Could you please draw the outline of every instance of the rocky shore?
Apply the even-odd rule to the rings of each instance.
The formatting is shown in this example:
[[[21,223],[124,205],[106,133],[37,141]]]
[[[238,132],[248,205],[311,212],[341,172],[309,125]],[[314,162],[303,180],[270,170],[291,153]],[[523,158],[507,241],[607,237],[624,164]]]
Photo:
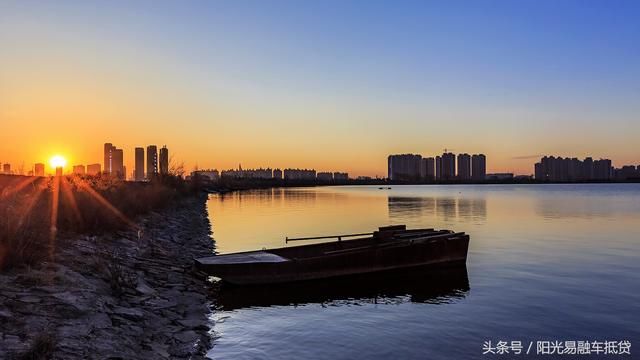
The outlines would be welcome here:
[[[55,243],[54,260],[32,269],[17,269],[0,274],[0,359],[29,359],[43,356],[58,359],[136,359],[203,358],[210,344],[210,321],[208,317],[211,307],[208,295],[209,288],[204,276],[194,273],[192,269],[193,258],[211,253],[213,246],[210,223],[207,216],[205,195],[183,199],[166,209],[151,213],[137,220],[139,228],[95,236],[69,236],[59,235]]]

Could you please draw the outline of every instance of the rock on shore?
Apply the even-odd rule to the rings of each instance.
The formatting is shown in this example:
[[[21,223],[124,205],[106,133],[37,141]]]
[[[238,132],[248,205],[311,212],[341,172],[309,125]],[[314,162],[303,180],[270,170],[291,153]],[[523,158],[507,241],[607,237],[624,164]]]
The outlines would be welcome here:
[[[111,235],[60,237],[56,241],[55,259],[33,269],[17,269],[0,275],[0,358],[20,358],[26,355],[49,354],[56,359],[118,358],[131,359],[203,358],[210,344],[210,306],[207,295],[208,287],[204,276],[194,273],[192,269],[193,258],[212,253],[213,243],[205,205],[206,197],[202,196],[184,199],[162,211],[149,214],[138,221],[139,230],[119,231]]]

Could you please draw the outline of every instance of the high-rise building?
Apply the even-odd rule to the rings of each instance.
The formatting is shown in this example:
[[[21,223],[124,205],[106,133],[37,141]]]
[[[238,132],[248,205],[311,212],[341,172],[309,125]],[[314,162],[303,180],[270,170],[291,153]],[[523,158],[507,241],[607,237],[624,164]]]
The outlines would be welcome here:
[[[123,150],[121,149],[115,148],[112,155],[111,166],[112,164],[112,170],[111,174],[115,175],[117,177],[122,178],[126,178],[126,170],[124,166]]]
[[[273,174],[272,175],[274,179],[281,180],[283,177],[283,173],[281,169],[278,168],[273,170]]]
[[[167,148],[165,144],[160,150],[159,155],[159,170],[160,174],[165,175],[169,174],[169,153]]]
[[[144,179],[144,148],[140,147],[136,147],[134,151],[135,159],[134,176],[134,180],[137,181],[143,181]]]
[[[436,156],[435,160],[435,164],[436,180],[438,181],[442,180],[442,159],[440,156]]]
[[[594,161],[590,156],[581,161],[576,158],[566,158],[550,156],[544,156],[540,161],[534,165],[535,179],[541,181],[563,182],[572,181],[607,181],[612,179],[614,172],[611,160],[607,159],[602,159]]]
[[[36,163],[34,166],[34,175],[37,176],[41,176],[39,177],[45,176],[45,165],[42,163]]]
[[[158,159],[157,146],[153,145],[149,145],[147,148],[147,173],[146,175],[147,179],[151,179],[158,174]]]
[[[72,169],[73,174],[78,175],[83,175],[86,173],[85,166],[83,165],[74,165]]]
[[[58,177],[62,176],[63,174],[63,167],[60,166],[55,168],[55,176]]]
[[[415,181],[420,179],[422,158],[421,155],[409,154],[402,154],[398,155],[389,155],[388,160],[388,178],[392,181]]]
[[[123,150],[118,148],[114,146],[110,143],[104,143],[104,172],[112,175],[123,178],[125,177],[125,173],[123,157]]]
[[[114,146],[110,143],[105,143],[104,145],[104,149],[103,168],[105,173],[111,173],[111,166],[112,152],[114,148]]]
[[[427,158],[423,158],[422,160],[425,168],[425,175],[424,179],[428,181],[432,181],[435,180],[436,173],[435,168],[435,160],[432,156]]]
[[[442,154],[442,179],[440,180],[446,181],[450,181],[454,179],[456,175],[455,168],[456,162],[454,153],[447,152]]]
[[[471,158],[471,167],[472,169],[471,176],[474,181],[484,181],[486,176],[486,156],[483,154],[474,154]]]
[[[3,173],[6,174],[11,174],[11,167],[9,163],[5,163],[4,165],[3,163]]]
[[[100,174],[101,170],[101,165],[98,163],[94,164],[91,164],[87,165],[86,174],[94,176]]]
[[[612,171],[611,160],[607,159],[601,159],[594,162],[594,180],[605,180],[603,181],[611,180],[612,176]]]
[[[589,157],[586,157],[583,162],[582,169],[582,180],[590,180],[594,178],[593,158]]]
[[[462,181],[466,181],[471,180],[472,171],[471,164],[471,157],[468,153],[458,154],[458,179]]]

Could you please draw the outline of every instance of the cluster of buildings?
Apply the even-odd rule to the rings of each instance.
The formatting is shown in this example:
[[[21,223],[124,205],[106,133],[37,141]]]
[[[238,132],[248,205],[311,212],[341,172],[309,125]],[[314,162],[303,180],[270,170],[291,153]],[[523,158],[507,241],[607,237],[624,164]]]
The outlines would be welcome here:
[[[241,165],[236,169],[222,170],[220,173],[217,169],[197,170],[191,173],[192,176],[198,175],[206,178],[212,181],[216,181],[222,178],[247,179],[261,179],[266,180],[270,179],[281,180],[310,181],[329,182],[336,182],[347,181],[349,177],[347,172],[317,172],[313,169],[298,169],[288,168],[283,170],[279,169],[264,168],[252,169],[242,169]]]
[[[410,154],[388,155],[388,180],[393,181],[426,182],[435,181],[484,181],[486,178],[486,156],[483,154],[478,154],[470,155],[466,153],[457,155],[457,167],[456,164],[456,155],[450,152],[445,152],[440,156],[423,158],[420,154]]]
[[[124,151],[110,143],[104,143],[103,164],[97,163],[86,165],[72,165],[72,173],[76,175],[90,175],[107,174],[124,179],[129,179],[137,181],[142,181],[147,180],[159,175],[165,175],[169,173],[169,153],[167,147],[164,146],[158,150],[157,145],[150,145],[146,147],[146,168],[145,165],[145,149],[137,146],[134,150],[134,171],[127,177],[127,169],[124,163]],[[38,163],[34,165],[33,175],[38,176],[45,176],[45,164]],[[56,176],[62,175],[62,168],[56,168]]]
[[[142,181],[151,179],[159,175],[167,175],[169,172],[169,152],[166,145],[159,149],[156,145],[150,145],[146,147],[146,168],[145,165],[145,149],[137,146],[134,150],[134,169],[132,179],[136,181]],[[123,150],[116,147],[110,143],[104,143],[104,173],[122,178],[126,178],[127,173],[123,158]]]
[[[640,178],[640,166],[636,167],[631,165],[625,166],[619,169],[615,169],[612,165],[612,161],[608,159],[593,160],[593,158],[588,157],[583,160],[576,158],[568,158],[549,156],[544,156],[540,161],[534,165],[534,173],[535,179],[539,181],[560,182],[589,181],[602,181],[621,180],[621,181]]]
[[[264,168],[252,169],[247,169],[243,170],[240,164],[238,170],[231,169],[227,170],[223,170],[220,175],[221,177],[232,178],[260,179],[270,179],[274,178],[278,173],[281,179],[283,173],[278,169],[273,170],[270,168],[262,169]]]

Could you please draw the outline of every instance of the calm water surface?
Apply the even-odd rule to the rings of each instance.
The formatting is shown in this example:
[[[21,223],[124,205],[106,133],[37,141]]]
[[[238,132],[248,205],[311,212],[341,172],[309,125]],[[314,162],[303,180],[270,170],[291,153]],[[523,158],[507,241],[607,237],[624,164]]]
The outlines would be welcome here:
[[[495,355],[482,355],[483,341],[590,340],[631,340],[633,353],[640,350],[640,184],[603,184],[599,185],[454,186],[395,186],[390,190],[381,190],[376,187],[331,187],[264,190],[211,196],[208,205],[217,252],[222,253],[284,246],[284,237],[367,232],[383,225],[406,224],[410,227],[446,228],[470,233],[471,241],[466,269],[444,274],[417,274],[348,284],[328,283],[318,287],[275,288],[249,291],[223,289],[214,318],[215,343],[208,356],[218,359],[439,359],[506,358]]]

